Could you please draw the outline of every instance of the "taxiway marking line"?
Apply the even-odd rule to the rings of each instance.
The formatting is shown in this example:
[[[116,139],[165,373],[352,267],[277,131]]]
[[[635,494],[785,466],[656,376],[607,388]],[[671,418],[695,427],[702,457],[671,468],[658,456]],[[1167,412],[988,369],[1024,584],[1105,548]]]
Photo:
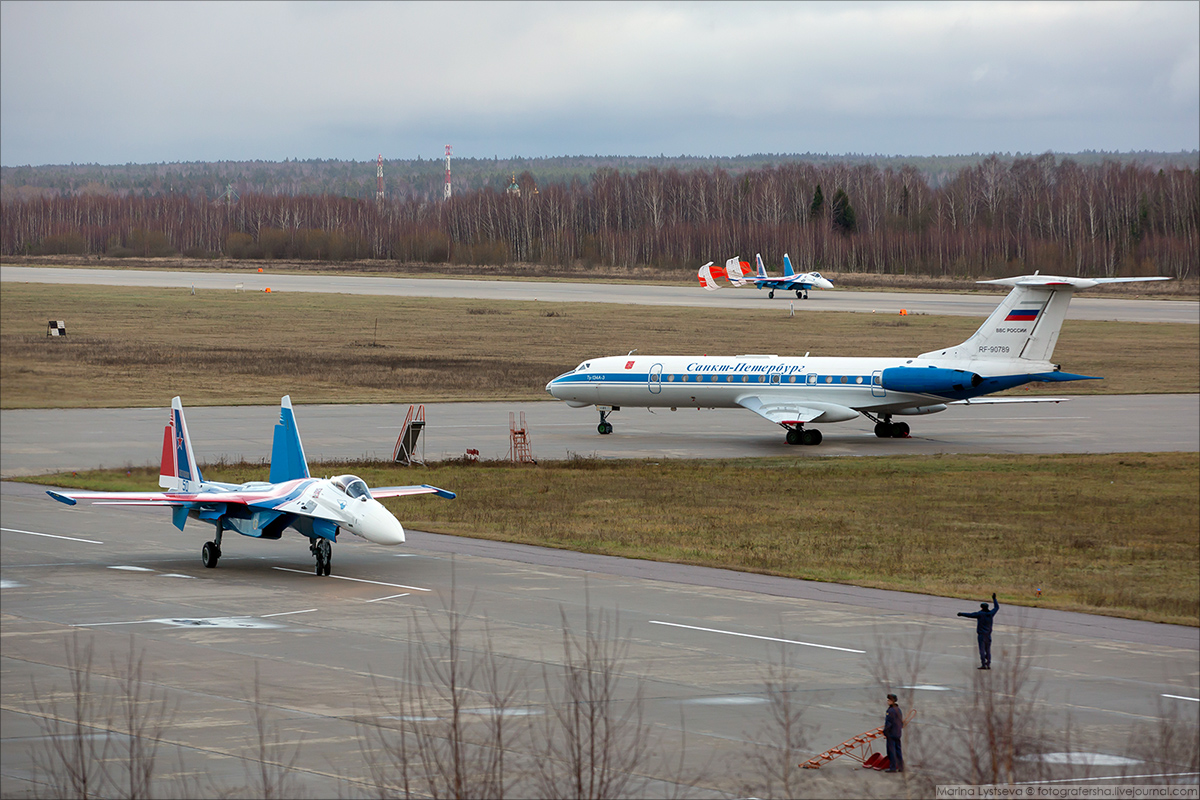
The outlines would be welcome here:
[[[370,603],[379,602],[385,600],[408,596],[412,593],[406,592],[402,593],[393,595],[374,599],[365,601],[365,602]]]
[[[265,618],[272,617],[282,616],[294,614],[307,613],[313,612],[319,610],[315,608],[311,609],[287,612],[282,612],[271,614],[261,615],[261,618]]]
[[[80,542],[98,544],[104,544],[103,542],[94,540],[80,538],[61,535],[56,535],[2,527],[0,530],[8,532],[12,532],[45,537],[62,539]]]
[[[1195,702],[1200,702],[1200,698],[1181,696],[1170,694],[1164,694],[1160,695],[1167,698],[1185,700]]]
[[[326,577],[342,580],[365,583],[384,586],[409,589],[426,592],[433,591],[430,589],[419,587],[375,581],[342,576],[335,576],[331,575]],[[275,566],[273,569],[308,575],[314,574],[309,570],[299,570]]]
[[[1122,775],[1060,779],[1028,782],[1032,785],[1050,784],[1059,783],[1075,783],[1087,781],[1116,780],[1171,777],[1186,777],[1200,775],[1200,773],[1194,772],[1184,772],[1182,773],[1168,773],[1136,775]]]
[[[650,624],[664,625],[674,627],[741,637],[821,648],[859,654],[863,654],[867,651],[793,640],[743,633],[660,621],[650,620]]]

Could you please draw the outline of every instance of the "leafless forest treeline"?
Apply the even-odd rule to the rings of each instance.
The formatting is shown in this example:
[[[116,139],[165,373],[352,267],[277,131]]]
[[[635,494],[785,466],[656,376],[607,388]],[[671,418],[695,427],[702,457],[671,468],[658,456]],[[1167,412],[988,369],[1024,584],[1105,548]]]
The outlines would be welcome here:
[[[69,253],[117,256],[187,255],[204,257],[308,259],[334,261],[368,258],[430,263],[650,266],[672,271],[758,252],[774,267],[787,251],[797,268],[887,274],[994,276],[1033,271],[1086,276],[1161,275],[1183,279],[1197,276],[1200,257],[1200,173],[1191,168],[1159,169],[1114,162],[1085,166],[1048,155],[1005,162],[994,156],[933,187],[916,167],[884,168],[871,165],[792,163],[733,174],[720,169],[619,171],[601,167],[587,180],[538,187],[531,172],[518,176],[519,194],[485,188],[456,195],[449,201],[356,199],[325,194],[285,196],[248,193],[235,200],[173,195],[143,197],[84,195],[4,201],[1,251],[4,255]]]

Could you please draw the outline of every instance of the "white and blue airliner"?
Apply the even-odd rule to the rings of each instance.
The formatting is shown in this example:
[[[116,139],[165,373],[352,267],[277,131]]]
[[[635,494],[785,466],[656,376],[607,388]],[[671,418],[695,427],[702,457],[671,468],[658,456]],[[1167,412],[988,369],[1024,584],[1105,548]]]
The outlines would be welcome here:
[[[1035,275],[979,282],[1013,287],[980,328],[964,343],[909,358],[824,357],[764,355],[706,356],[611,356],[590,359],[547,383],[546,391],[574,407],[596,406],[600,415],[599,434],[614,432],[607,415],[624,407],[745,408],[786,429],[786,443],[816,445],[823,439],[820,431],[806,425],[847,421],[862,415],[875,422],[876,437],[904,438],[909,436],[909,425],[892,417],[937,413],[954,404],[1030,402],[1060,402],[1062,398],[983,397],[1031,382],[1051,382],[1098,379],[1064,372],[1050,360],[1073,292],[1103,284],[1168,278],[1076,278]]]

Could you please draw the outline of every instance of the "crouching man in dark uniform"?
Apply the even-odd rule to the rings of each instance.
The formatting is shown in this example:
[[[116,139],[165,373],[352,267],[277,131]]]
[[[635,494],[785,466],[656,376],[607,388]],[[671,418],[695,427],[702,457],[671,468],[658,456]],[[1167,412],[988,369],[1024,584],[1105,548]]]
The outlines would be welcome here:
[[[903,772],[904,768],[901,741],[902,731],[904,723],[896,694],[887,694],[888,708],[886,712],[883,728],[886,744],[886,749],[889,766],[886,772]]]
[[[977,634],[981,665],[977,669],[989,670],[991,661],[990,651],[993,623],[993,618],[998,611],[999,605],[994,592],[992,596],[993,607],[989,610],[987,602],[981,603],[981,610],[973,612],[959,612],[958,616],[962,617],[973,618],[977,620]]]

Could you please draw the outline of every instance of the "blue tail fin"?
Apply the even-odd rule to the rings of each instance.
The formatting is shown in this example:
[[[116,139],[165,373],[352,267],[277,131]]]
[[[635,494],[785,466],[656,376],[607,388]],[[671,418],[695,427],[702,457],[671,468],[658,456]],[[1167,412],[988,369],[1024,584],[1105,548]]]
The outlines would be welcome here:
[[[785,254],[783,258],[784,268],[784,277],[794,277],[796,274],[790,261],[788,254]]]
[[[289,395],[281,398],[280,419],[274,430],[269,480],[273,483],[279,483],[291,480],[310,477],[303,448],[296,423]]]

